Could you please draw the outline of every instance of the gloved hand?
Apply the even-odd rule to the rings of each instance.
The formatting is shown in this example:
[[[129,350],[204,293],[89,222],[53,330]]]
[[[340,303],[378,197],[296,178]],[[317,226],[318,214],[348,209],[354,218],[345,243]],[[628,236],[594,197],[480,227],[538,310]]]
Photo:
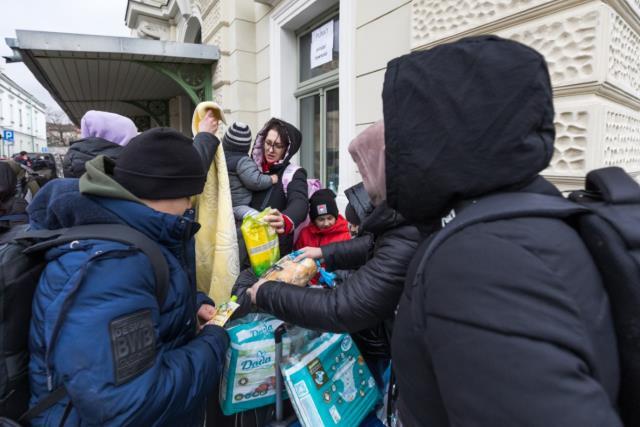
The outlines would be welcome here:
[[[254,310],[253,307],[250,296],[247,294],[247,290],[256,282],[258,281],[258,277],[253,272],[252,268],[247,268],[240,273],[232,289],[232,295],[237,295],[237,303],[241,306],[233,313],[232,319],[236,319],[244,316]]]

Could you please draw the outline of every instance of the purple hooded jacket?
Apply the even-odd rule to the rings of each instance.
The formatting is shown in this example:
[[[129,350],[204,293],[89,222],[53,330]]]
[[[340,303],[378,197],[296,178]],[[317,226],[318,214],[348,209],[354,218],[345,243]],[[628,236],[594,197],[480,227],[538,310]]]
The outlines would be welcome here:
[[[131,138],[137,135],[138,131],[132,120],[126,117],[114,113],[91,110],[85,114],[81,120],[81,138],[98,137],[122,146],[127,145]]]
[[[73,142],[63,161],[63,169],[65,177],[79,178],[85,171],[85,163],[99,155],[104,155],[116,160],[124,146],[138,133],[136,126],[129,118],[112,113],[91,110],[84,115],[81,121],[81,133],[82,139]]]

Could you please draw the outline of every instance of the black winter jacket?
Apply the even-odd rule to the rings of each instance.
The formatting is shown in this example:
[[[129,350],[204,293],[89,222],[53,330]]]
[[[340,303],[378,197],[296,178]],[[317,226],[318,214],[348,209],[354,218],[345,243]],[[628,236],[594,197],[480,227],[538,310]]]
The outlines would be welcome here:
[[[27,203],[25,199],[17,195],[17,191],[18,179],[11,165],[3,160],[0,164],[0,235],[4,235],[9,230],[16,225],[28,223],[28,216],[26,211]]]
[[[278,175],[278,183],[266,190],[254,193],[250,207],[261,210],[267,207],[275,208],[290,218],[296,228],[307,218],[309,208],[307,182],[307,171],[300,167],[294,174],[285,192],[282,180],[285,170],[290,163],[292,157],[299,151],[302,141],[302,135],[296,127],[286,122],[279,120],[287,128],[289,146],[283,160],[279,163],[272,165],[268,173]],[[251,153],[253,159],[261,167],[264,139],[271,122],[279,119],[271,119],[256,136],[256,140]],[[293,233],[280,236],[280,252],[282,256],[291,252],[293,248]]]
[[[422,244],[411,264],[395,323],[392,350],[399,389],[400,418],[405,426],[621,426],[616,410],[619,376],[618,355],[608,298],[593,260],[573,227],[559,219],[526,217],[482,223],[468,227],[447,239],[418,271],[427,242]],[[555,188],[537,174],[547,166],[552,155],[554,138],[552,92],[544,58],[528,47],[493,37],[478,37],[397,58],[387,68],[383,93],[386,146],[387,199],[401,214],[427,226],[441,225],[441,217],[455,218],[449,211],[458,212],[481,196],[506,191],[538,193],[561,196]]]
[[[394,211],[383,205],[375,209],[361,225],[364,231],[369,230],[376,235],[371,258],[346,279],[344,283],[334,289],[301,288],[279,282],[268,282],[263,284],[258,291],[256,301],[259,309],[270,313],[281,319],[307,328],[337,332],[355,332],[378,325],[383,320],[392,318],[401,294],[409,262],[415,252],[420,236],[418,229],[409,225]],[[327,256],[328,265],[334,269],[357,268],[362,261],[364,253],[370,253],[371,237],[364,236],[345,243],[344,249],[353,250],[355,257],[347,256],[338,243],[332,244]]]
[[[200,132],[193,138],[193,145],[200,156],[202,160],[205,173],[209,171],[210,166],[214,159],[217,149],[220,144],[220,140],[215,135],[208,132]]]
[[[356,270],[362,266],[372,257],[374,248],[375,240],[374,235],[370,233],[363,233],[352,239],[339,242],[331,243],[320,248],[321,250],[326,269],[329,271],[344,270]]]
[[[73,142],[63,160],[63,172],[65,178],[79,178],[86,172],[85,165],[86,161],[91,160],[99,155],[104,155],[114,160],[116,160],[124,147],[99,137],[89,137]]]

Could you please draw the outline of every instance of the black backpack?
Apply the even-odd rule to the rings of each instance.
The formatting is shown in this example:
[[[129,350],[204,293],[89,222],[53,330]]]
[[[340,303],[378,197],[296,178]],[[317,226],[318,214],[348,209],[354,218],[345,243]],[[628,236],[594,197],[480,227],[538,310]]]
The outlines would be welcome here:
[[[169,288],[169,267],[159,245],[140,232],[125,225],[117,224],[96,224],[79,226],[55,230],[37,230],[27,231],[25,227],[11,230],[11,236],[4,236],[0,248],[0,425],[12,423],[2,417],[26,422],[43,412],[65,396],[64,386],[54,390],[33,408],[27,412],[30,397],[28,373],[29,354],[28,347],[28,338],[33,297],[42,271],[46,265],[44,254],[48,249],[71,242],[90,239],[97,239],[121,242],[132,246],[147,255],[153,267],[156,279],[156,295],[161,306]]]
[[[622,168],[610,167],[592,171],[587,175],[585,190],[570,193],[569,199],[532,193],[504,193],[491,195],[477,199],[423,245],[420,264],[417,271],[421,271],[427,261],[439,246],[452,235],[473,224],[522,217],[548,217],[571,220],[590,252],[600,272],[609,297],[616,332],[621,374],[618,406],[622,421],[629,426],[640,426],[640,187]]]

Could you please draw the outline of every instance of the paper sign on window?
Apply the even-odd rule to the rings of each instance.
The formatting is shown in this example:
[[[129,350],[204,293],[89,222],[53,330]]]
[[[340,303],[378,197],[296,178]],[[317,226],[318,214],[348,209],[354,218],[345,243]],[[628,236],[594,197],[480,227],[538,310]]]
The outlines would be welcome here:
[[[332,20],[312,32],[310,67],[313,68],[317,67],[332,61],[333,57],[333,30],[334,24]]]

